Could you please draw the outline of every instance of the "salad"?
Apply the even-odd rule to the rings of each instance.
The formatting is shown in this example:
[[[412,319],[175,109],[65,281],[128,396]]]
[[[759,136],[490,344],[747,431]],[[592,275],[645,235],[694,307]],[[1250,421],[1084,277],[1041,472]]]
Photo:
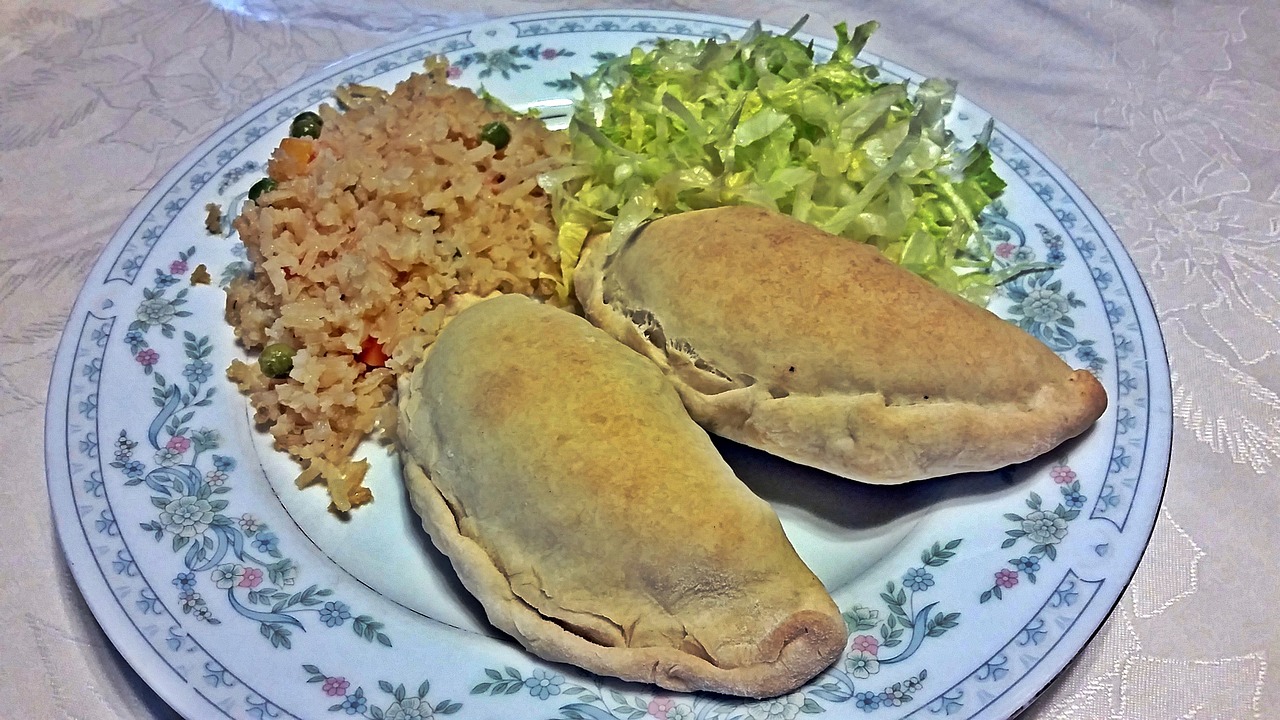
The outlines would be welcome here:
[[[726,42],[665,39],[605,62],[590,76],[576,78],[583,94],[569,126],[573,163],[543,177],[543,185],[552,193],[566,293],[585,238],[606,231],[625,237],[649,219],[689,210],[735,204],[752,204],[782,212],[834,234],[876,245],[887,257],[941,287],[983,305],[996,285],[1026,268],[995,268],[993,254],[978,232],[979,215],[1004,189],[987,148],[991,125],[968,147],[961,148],[944,123],[955,94],[954,83],[930,78],[912,91],[906,84],[880,81],[875,67],[857,65],[856,57],[878,24],[869,21],[850,32],[845,24],[836,25],[837,48],[827,61],[819,62],[812,47],[794,38],[803,21],[780,35],[753,26],[739,39]]]

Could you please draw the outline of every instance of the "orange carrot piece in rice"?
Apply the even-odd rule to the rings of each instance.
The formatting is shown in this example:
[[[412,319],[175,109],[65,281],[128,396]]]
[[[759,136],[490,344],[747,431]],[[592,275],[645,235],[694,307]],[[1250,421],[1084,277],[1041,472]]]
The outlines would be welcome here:
[[[285,138],[274,152],[268,163],[268,175],[277,182],[301,176],[306,172],[309,165],[315,156],[314,142],[308,138]]]
[[[357,359],[361,362],[371,367],[381,367],[385,366],[388,357],[382,344],[372,337],[368,337],[362,343],[362,347],[361,352],[357,355]]]

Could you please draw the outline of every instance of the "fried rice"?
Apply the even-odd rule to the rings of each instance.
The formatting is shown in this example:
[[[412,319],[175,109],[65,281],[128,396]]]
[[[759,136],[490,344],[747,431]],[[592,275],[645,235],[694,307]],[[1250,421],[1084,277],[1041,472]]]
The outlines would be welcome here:
[[[395,377],[411,371],[439,330],[454,296],[520,293],[555,303],[561,277],[550,200],[538,184],[538,175],[568,162],[569,149],[561,135],[550,131],[536,118],[520,117],[446,81],[447,64],[437,58],[389,93],[365,88],[337,95],[346,108],[320,107],[323,129],[318,139],[290,138],[281,142],[267,165],[275,187],[247,202],[234,222],[253,269],[228,285],[226,317],[246,349],[253,354],[270,344],[283,343],[297,350],[288,377],[272,379],[254,362],[233,361],[227,372],[254,407],[256,421],[302,466],[297,485],[326,484],[335,510],[344,512],[373,498],[362,482],[369,463],[354,457],[362,440],[393,431]],[[510,142],[500,149],[480,139],[482,127],[500,121],[510,129]]]

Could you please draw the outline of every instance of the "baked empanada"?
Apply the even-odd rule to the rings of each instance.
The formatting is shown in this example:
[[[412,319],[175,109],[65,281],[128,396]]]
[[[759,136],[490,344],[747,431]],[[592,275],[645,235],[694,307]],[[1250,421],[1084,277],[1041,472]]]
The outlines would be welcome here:
[[[993,314],[941,290],[886,259],[876,248],[834,236],[786,216],[755,207],[726,207],[660,218],[618,242],[601,235],[588,240],[575,276],[575,292],[590,321],[657,363],[678,391],[693,418],[710,431],[794,461],[868,483],[897,483],[968,471],[987,471],[1036,457],[1088,428],[1106,408],[1106,393],[1089,371],[1074,371],[1039,340]]]
[[[790,691],[826,668],[842,651],[847,628],[829,594],[791,547],[773,510],[735,477],[702,429],[690,419],[674,390],[653,364],[577,316],[513,294],[483,301],[462,311],[449,323],[411,376],[402,380],[399,432],[410,498],[436,546],[450,558],[464,585],[481,601],[491,622],[543,658],[571,663],[595,672],[680,690],[707,690],[761,698]]]

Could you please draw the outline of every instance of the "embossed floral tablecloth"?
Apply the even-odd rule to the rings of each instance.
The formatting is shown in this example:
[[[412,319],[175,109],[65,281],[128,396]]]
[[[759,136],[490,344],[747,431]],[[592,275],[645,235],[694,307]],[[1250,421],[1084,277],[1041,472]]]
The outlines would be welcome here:
[[[821,34],[837,21],[881,20],[869,49],[926,74],[957,78],[964,93],[1045,150],[1090,195],[1130,251],[1151,293],[1165,335],[1173,377],[1174,441],[1168,489],[1147,557],[1112,617],[1069,670],[1024,716],[1032,718],[1280,718],[1280,685],[1266,670],[1280,643],[1272,610],[1280,601],[1273,548],[1280,503],[1280,76],[1280,49],[1271,36],[1280,23],[1280,5],[1146,1],[1033,3],[668,1],[636,5],[757,17],[785,26],[809,12],[809,30]],[[127,666],[95,623],[63,562],[47,503],[42,451],[43,413],[53,354],[70,306],[99,251],[146,191],[185,154],[230,119],[270,93],[346,55],[429,29],[501,15],[593,4],[476,0],[462,12],[443,3],[228,0],[208,4],[191,0],[0,0],[0,453],[0,534],[5,542],[0,602],[0,718],[170,717],[174,714]]]

